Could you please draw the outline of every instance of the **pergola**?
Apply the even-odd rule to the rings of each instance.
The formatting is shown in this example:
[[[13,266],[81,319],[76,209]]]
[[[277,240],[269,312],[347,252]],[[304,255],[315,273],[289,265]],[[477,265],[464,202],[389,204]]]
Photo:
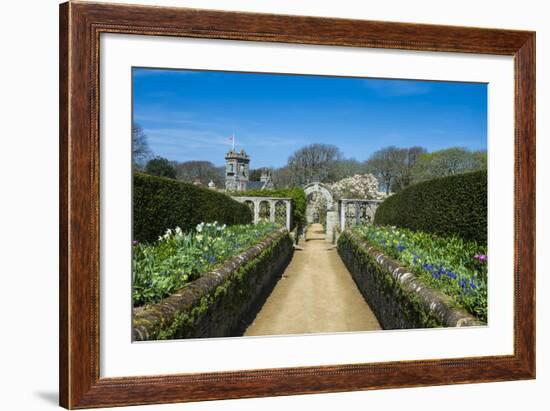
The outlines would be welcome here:
[[[255,225],[260,221],[264,220],[272,222],[278,223],[284,226],[290,231],[292,224],[292,198],[249,196],[234,196],[232,198],[239,202],[246,204],[249,206],[253,213],[253,221]]]

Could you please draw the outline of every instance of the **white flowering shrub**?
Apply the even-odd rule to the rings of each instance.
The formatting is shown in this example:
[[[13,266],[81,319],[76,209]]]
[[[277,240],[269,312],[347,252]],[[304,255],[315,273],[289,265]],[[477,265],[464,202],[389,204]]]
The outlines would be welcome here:
[[[341,199],[344,198],[369,199],[384,199],[387,194],[378,191],[379,185],[377,179],[371,174],[358,174],[351,177],[345,178],[339,181],[329,185],[329,188],[335,198]]]

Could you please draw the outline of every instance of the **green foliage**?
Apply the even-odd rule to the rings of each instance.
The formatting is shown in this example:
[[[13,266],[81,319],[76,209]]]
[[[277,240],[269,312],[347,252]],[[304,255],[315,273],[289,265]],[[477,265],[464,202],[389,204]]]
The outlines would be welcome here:
[[[487,168],[487,155],[486,151],[472,151],[458,147],[446,149],[422,154],[418,159],[414,165],[411,172],[413,181],[417,183],[435,178],[465,173],[479,170],[483,170]]]
[[[263,239],[277,228],[273,223],[261,223],[257,225],[237,225],[228,227],[214,223],[205,224],[201,222],[193,232],[185,233],[178,227],[170,229],[153,244],[134,244],[133,251],[133,302],[135,306],[157,302],[175,292],[189,282],[194,280]]]
[[[388,226],[357,226],[353,229],[358,235],[374,245],[387,255],[398,261],[404,266],[410,269],[427,284],[441,291],[452,298],[455,303],[483,321],[487,321],[487,266],[486,247],[471,241],[465,241],[458,237],[449,237],[443,238],[431,233],[419,232]]]
[[[236,192],[232,194],[237,195],[253,196],[264,197],[270,197],[291,198],[293,202],[293,227],[291,228],[297,227],[300,232],[306,226],[306,215],[307,199],[304,190],[301,188],[296,187],[294,188],[287,188],[268,190],[248,190],[244,192]]]
[[[374,222],[378,225],[393,225],[420,231],[431,232],[444,236],[456,235],[466,240],[471,240],[481,244],[487,244],[487,174],[485,170],[476,172],[434,179],[408,187],[402,191],[387,198],[377,209]]]
[[[208,189],[198,187],[191,184],[165,178],[136,173],[133,178],[133,239],[142,242],[154,241],[169,228],[179,227],[184,231],[189,231],[202,222],[210,222],[217,221],[223,224],[246,224],[252,222],[252,215],[250,209],[245,205],[240,203],[221,193]]]
[[[158,156],[148,161],[145,167],[145,172],[148,174],[161,177],[165,177],[175,179],[177,174],[175,167],[171,164],[169,160]]]

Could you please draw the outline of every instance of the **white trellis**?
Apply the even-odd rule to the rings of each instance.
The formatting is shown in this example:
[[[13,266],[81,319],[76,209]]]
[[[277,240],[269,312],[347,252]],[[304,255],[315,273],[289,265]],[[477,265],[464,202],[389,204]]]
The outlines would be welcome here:
[[[253,220],[254,224],[266,220],[284,225],[290,231],[292,224],[292,202],[291,198],[266,197],[246,196],[236,196],[232,198],[239,202],[246,204],[250,207],[253,213]]]
[[[376,209],[383,200],[361,199],[342,199],[339,201],[340,223],[340,228],[343,230],[348,227],[361,224],[369,224],[373,223]]]

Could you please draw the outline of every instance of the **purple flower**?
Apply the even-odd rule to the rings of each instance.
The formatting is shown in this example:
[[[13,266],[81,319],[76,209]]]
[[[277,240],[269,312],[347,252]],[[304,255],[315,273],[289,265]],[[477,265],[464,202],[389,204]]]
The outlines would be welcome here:
[[[487,256],[484,254],[478,254],[476,253],[473,258],[477,260],[482,263],[488,262],[487,261]]]
[[[132,243],[133,246],[137,246],[139,243],[139,241],[135,240],[133,240]]]

